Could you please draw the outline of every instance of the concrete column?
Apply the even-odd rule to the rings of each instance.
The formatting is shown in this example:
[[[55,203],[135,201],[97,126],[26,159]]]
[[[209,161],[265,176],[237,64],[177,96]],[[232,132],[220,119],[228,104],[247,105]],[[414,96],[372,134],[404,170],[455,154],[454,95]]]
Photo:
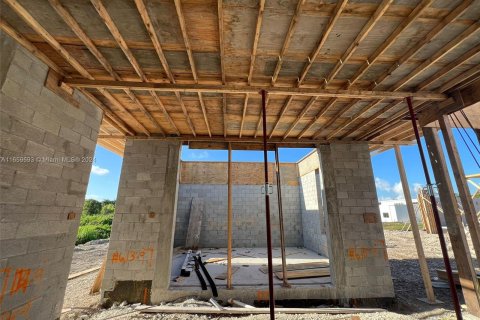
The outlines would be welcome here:
[[[394,297],[393,286],[379,210],[374,178],[367,144],[357,144],[334,144],[318,146],[318,150],[326,201],[326,209],[329,227],[328,231],[329,247],[333,280],[339,296],[360,298],[367,297]]]
[[[102,294],[104,299],[108,301],[123,301],[149,303],[153,292],[157,289],[167,289],[169,284],[175,222],[177,197],[180,149],[180,143],[155,140],[132,140],[126,142],[124,157],[110,242],[104,279],[102,285]]]
[[[96,141],[102,116],[101,112],[76,90],[72,97],[78,104],[73,106],[43,86],[49,68],[0,31],[2,49],[0,75],[1,82],[0,137],[0,319],[58,319],[60,315],[86,190],[90,174]]]

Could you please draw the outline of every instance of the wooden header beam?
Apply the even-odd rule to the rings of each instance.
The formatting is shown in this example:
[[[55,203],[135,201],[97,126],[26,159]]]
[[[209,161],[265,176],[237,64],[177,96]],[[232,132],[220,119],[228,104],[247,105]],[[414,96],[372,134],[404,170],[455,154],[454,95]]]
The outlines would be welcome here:
[[[300,96],[329,97],[371,99],[392,99],[401,100],[406,97],[410,96],[418,100],[423,100],[442,101],[448,98],[445,94],[430,92],[378,91],[354,90],[315,89],[307,88],[290,88],[259,86],[214,85],[184,84],[169,84],[144,82],[122,81],[98,80],[76,79],[64,79],[63,82],[71,87],[90,88],[117,89],[129,89],[143,91],[171,92],[192,93],[204,92],[207,93],[258,93],[262,90],[267,90],[269,95],[285,95]]]

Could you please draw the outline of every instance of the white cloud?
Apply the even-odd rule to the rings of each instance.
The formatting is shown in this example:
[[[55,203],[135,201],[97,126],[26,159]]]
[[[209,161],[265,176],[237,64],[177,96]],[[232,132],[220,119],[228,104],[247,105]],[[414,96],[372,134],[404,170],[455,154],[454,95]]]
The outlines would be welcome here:
[[[394,184],[392,190],[395,194],[396,195],[396,199],[404,199],[403,187],[402,186],[401,182],[398,182]]]
[[[192,151],[190,155],[192,159],[200,160],[203,159],[207,159],[209,156],[208,152],[205,150],[201,151]]]
[[[377,189],[384,191],[390,192],[392,189],[392,188],[389,182],[381,178],[377,177],[375,177],[375,184]]]
[[[91,171],[94,174],[102,176],[108,174],[109,172],[109,170],[105,168],[102,168],[96,165],[93,165]]]
[[[423,187],[424,186],[420,183],[417,182],[413,184],[412,188],[414,193],[417,193],[418,191],[418,189],[422,189]]]

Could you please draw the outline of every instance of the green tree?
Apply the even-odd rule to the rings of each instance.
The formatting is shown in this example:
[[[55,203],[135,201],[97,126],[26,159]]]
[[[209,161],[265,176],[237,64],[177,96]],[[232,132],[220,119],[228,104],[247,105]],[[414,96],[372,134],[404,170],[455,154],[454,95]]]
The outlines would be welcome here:
[[[108,200],[103,200],[102,202],[102,206],[104,206],[108,204],[116,205],[115,204],[115,200],[110,200],[106,199]]]
[[[82,212],[82,214],[91,215],[93,215],[100,214],[102,207],[101,201],[100,203],[99,201],[92,199],[89,199],[85,200]]]
[[[115,205],[111,203],[107,203],[102,205],[101,212],[99,212],[103,215],[113,214],[115,210]]]

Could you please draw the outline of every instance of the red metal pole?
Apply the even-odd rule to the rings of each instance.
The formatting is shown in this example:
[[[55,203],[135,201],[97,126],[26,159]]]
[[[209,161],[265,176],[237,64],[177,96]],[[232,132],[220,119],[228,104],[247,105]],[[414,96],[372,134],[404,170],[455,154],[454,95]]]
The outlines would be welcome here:
[[[413,109],[412,98],[408,96],[406,99],[418,147],[423,168],[426,180],[434,217],[435,223],[437,230],[444,262],[448,278],[448,281],[456,315],[457,319],[463,319],[459,301],[453,276],[445,240],[441,224],[437,205],[433,190],[433,185],[431,181],[425,157],[421,143],[416,121],[416,116]]]
[[[268,166],[267,137],[266,126],[266,90],[261,90],[262,99],[263,121],[263,136],[264,158],[265,184],[265,194],[266,216],[267,245],[268,268],[269,290],[269,296],[270,318],[271,320],[275,320],[275,304],[273,282],[273,272],[272,249],[271,232],[270,209],[269,187]]]

